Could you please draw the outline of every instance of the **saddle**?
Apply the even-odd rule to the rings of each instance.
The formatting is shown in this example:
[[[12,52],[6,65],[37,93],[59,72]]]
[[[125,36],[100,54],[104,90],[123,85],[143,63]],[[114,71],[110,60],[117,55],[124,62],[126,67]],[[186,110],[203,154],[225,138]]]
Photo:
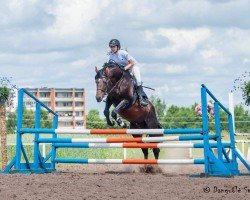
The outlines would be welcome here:
[[[134,89],[133,97],[131,99],[128,105],[125,109],[127,109],[131,107],[138,99],[139,102],[139,97],[137,89],[137,86],[136,79],[133,74],[130,73],[130,76],[132,80]],[[148,98],[145,92],[144,91],[143,89],[142,96],[144,99],[148,100]]]

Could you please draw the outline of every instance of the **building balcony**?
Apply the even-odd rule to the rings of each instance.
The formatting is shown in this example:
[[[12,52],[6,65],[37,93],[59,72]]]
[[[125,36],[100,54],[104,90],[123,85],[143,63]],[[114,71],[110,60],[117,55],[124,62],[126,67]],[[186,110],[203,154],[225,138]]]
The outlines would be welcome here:
[[[74,101],[83,102],[83,97],[76,97],[75,96]]]
[[[59,115],[58,121],[60,122],[64,121],[65,122],[72,121],[73,119],[73,117],[72,116],[66,117],[60,117]]]
[[[56,97],[55,100],[57,102],[72,102],[73,100],[73,98],[71,97]]]
[[[50,97],[40,97],[39,100],[45,102],[50,102],[51,101]]]
[[[83,121],[84,117],[82,116],[75,116],[75,120],[82,121]]]
[[[75,109],[73,110],[78,111],[84,111],[84,107],[83,106],[81,107],[75,107]]]
[[[56,107],[55,110],[56,112],[61,111],[73,111],[73,107]]]

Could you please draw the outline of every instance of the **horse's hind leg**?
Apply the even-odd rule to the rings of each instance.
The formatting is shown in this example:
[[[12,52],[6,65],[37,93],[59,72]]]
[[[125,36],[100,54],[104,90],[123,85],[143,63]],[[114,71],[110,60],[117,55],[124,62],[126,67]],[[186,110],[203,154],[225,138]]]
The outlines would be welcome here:
[[[144,155],[144,159],[148,159],[148,148],[142,148],[142,151]]]
[[[152,108],[151,112],[148,117],[146,121],[145,119],[145,122],[147,126],[148,129],[162,129],[162,127],[158,121],[156,117],[156,115],[154,109]],[[158,148],[153,148],[153,151],[155,159],[159,159],[159,157],[160,149]],[[156,135],[149,135],[149,137],[162,137],[163,135],[164,134],[160,134]]]
[[[148,148],[141,148],[142,151],[144,155],[144,159],[148,159],[148,153],[149,155],[148,150]],[[137,137],[142,137],[142,135],[131,135],[136,138],[136,137],[139,138]]]
[[[144,159],[148,159],[148,148],[141,148],[142,151],[144,156]],[[130,123],[130,129],[138,129],[141,128],[134,123]],[[135,138],[142,137],[142,135],[131,135]]]
[[[159,157],[160,149],[158,148],[153,148],[153,151],[155,159],[159,159]]]

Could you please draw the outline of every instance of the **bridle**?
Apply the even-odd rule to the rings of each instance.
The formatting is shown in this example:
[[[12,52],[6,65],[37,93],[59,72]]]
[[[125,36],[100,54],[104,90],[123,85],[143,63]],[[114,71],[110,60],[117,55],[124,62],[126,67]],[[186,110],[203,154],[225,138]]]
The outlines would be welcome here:
[[[122,73],[122,75],[120,79],[115,83],[113,83],[110,79],[105,73],[106,68],[107,68],[112,65],[110,65],[106,66],[103,70],[104,70],[104,75],[103,75],[99,78],[104,82],[102,83],[106,83],[107,86],[106,89],[101,88],[103,87],[99,87],[98,86],[97,91],[100,91],[106,94],[107,94],[107,96],[112,93],[115,89],[115,88],[120,87],[121,84],[123,79],[124,79],[125,73],[125,71],[118,66],[114,66],[118,68],[119,68]],[[114,85],[110,88],[112,89],[108,89],[109,84],[110,85]]]
[[[122,70],[122,76],[115,84],[107,93],[107,95],[108,95],[113,92],[114,89],[118,87],[119,88],[124,77],[124,73],[125,74]],[[110,79],[109,81],[112,83]]]
[[[99,87],[97,87],[97,91],[102,91],[100,92],[106,93],[107,91],[107,86],[106,89],[102,89],[105,87],[101,87],[103,86],[104,83],[105,84],[106,83],[107,85],[107,80],[105,76],[101,76],[103,77],[98,78],[103,81],[103,85],[102,83],[102,86]],[[98,85],[99,85],[99,84],[98,83]]]

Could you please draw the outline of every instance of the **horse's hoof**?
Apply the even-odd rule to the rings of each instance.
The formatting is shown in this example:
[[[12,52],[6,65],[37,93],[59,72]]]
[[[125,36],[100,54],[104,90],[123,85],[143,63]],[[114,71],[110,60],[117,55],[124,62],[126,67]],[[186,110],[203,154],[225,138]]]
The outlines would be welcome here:
[[[121,118],[118,118],[117,121],[118,125],[123,128],[127,128],[127,124],[123,121],[122,122]]]
[[[112,110],[111,117],[114,118],[116,121],[117,117],[117,113],[113,111]]]
[[[140,172],[145,173],[152,173],[150,174],[158,173],[162,173],[162,169],[159,167],[160,166],[147,164],[145,165],[144,166],[139,168]]]
[[[113,122],[110,121],[106,123],[110,126],[114,126],[115,124],[114,120]]]
[[[123,127],[124,128],[128,128],[128,126],[126,122],[123,122],[122,128]]]

